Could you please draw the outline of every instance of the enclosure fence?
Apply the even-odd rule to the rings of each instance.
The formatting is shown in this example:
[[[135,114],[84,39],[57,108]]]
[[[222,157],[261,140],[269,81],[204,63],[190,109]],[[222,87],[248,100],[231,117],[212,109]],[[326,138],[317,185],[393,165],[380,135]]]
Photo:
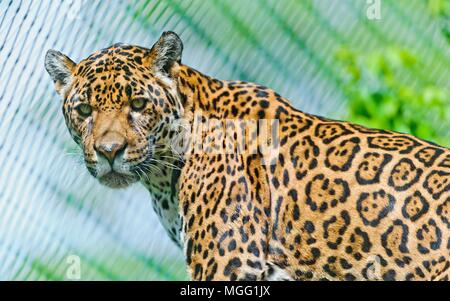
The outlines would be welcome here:
[[[290,100],[300,110],[336,118],[344,118],[348,99],[343,88],[345,78],[334,54],[343,46],[362,52],[380,49],[386,45],[399,45],[417,53],[419,61],[434,71],[428,72],[425,68],[407,78],[411,85],[420,85],[428,81],[449,88],[449,49],[444,37],[438,33],[441,25],[427,13],[427,1],[381,0],[381,22],[368,16],[368,2],[364,0],[242,0],[238,1],[224,0],[107,1],[75,0],[0,0],[0,280],[48,280],[93,279],[174,280],[187,278],[182,253],[168,238],[153,211],[149,194],[144,188],[138,185],[126,190],[112,190],[102,186],[87,173],[77,147],[68,134],[61,111],[61,103],[44,68],[44,55],[48,49],[58,49],[78,62],[94,51],[118,42],[150,47],[164,30],[177,31],[184,43],[183,62],[207,74],[223,79],[237,79],[255,82],[271,87]]]

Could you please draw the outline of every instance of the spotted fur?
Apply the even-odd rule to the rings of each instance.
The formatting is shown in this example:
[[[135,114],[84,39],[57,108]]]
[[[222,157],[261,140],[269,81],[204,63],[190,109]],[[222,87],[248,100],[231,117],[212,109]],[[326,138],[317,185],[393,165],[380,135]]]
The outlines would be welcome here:
[[[150,191],[155,209],[168,233],[184,250],[190,278],[194,280],[256,280],[269,279],[316,280],[449,280],[450,270],[450,150],[408,135],[367,128],[347,122],[334,121],[304,113],[292,107],[288,100],[268,88],[248,82],[219,80],[205,75],[181,63],[182,44],[176,34],[167,31],[151,49],[118,44],[97,52],[77,64],[59,52],[51,51],[47,54],[46,67],[64,101],[63,110],[70,133],[83,150],[88,170],[103,183],[112,187],[125,187],[140,180]],[[220,121],[273,119],[279,121],[279,151],[274,164],[264,164],[262,153],[218,153],[208,152],[175,154],[169,146],[176,135],[173,125],[182,117],[190,125],[195,124],[196,112],[202,112],[202,117]],[[88,103],[93,111],[87,116],[80,116],[79,103]],[[132,101],[141,98],[146,102],[144,108],[135,111]],[[217,134],[210,131],[198,139],[206,140]],[[248,135],[254,138],[259,136],[257,131]]]

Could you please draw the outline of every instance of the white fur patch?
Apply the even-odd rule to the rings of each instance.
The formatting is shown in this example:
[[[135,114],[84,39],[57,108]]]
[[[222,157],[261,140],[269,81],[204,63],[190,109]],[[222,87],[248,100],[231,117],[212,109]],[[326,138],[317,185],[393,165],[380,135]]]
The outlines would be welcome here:
[[[292,281],[294,280],[286,271],[275,265],[270,263],[267,263],[266,278],[265,280],[270,281]],[[268,271],[271,270],[270,272]]]

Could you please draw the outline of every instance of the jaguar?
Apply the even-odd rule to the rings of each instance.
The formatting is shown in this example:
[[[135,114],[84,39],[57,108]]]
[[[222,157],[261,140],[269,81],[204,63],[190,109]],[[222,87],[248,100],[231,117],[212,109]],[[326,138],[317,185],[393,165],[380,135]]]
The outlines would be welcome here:
[[[192,280],[449,280],[450,273],[450,153],[448,149],[407,134],[366,127],[348,122],[329,119],[302,112],[273,90],[258,84],[241,81],[218,80],[181,63],[183,44],[176,32],[164,32],[151,49],[119,43],[96,52],[78,63],[58,51],[48,50],[45,59],[45,66],[61,98],[65,121],[71,135],[82,151],[87,169],[102,184],[112,188],[125,188],[135,183],[142,183],[149,191],[154,208],[168,234],[184,252],[188,275]]]

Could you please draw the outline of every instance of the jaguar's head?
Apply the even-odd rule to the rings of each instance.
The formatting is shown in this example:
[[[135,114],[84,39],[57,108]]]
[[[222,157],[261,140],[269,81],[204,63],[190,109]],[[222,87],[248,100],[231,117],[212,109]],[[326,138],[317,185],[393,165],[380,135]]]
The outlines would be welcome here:
[[[77,64],[60,52],[53,50],[48,51],[45,60],[45,67],[55,84],[56,90],[63,100],[63,111],[68,128],[75,142],[82,148],[86,165],[90,173],[105,185],[115,188],[123,188],[139,180],[142,175],[150,170],[157,146],[167,133],[166,125],[179,116],[181,108],[176,79],[180,64],[182,51],[182,42],[174,32],[165,32],[151,49],[141,47],[118,44],[97,52]]]

